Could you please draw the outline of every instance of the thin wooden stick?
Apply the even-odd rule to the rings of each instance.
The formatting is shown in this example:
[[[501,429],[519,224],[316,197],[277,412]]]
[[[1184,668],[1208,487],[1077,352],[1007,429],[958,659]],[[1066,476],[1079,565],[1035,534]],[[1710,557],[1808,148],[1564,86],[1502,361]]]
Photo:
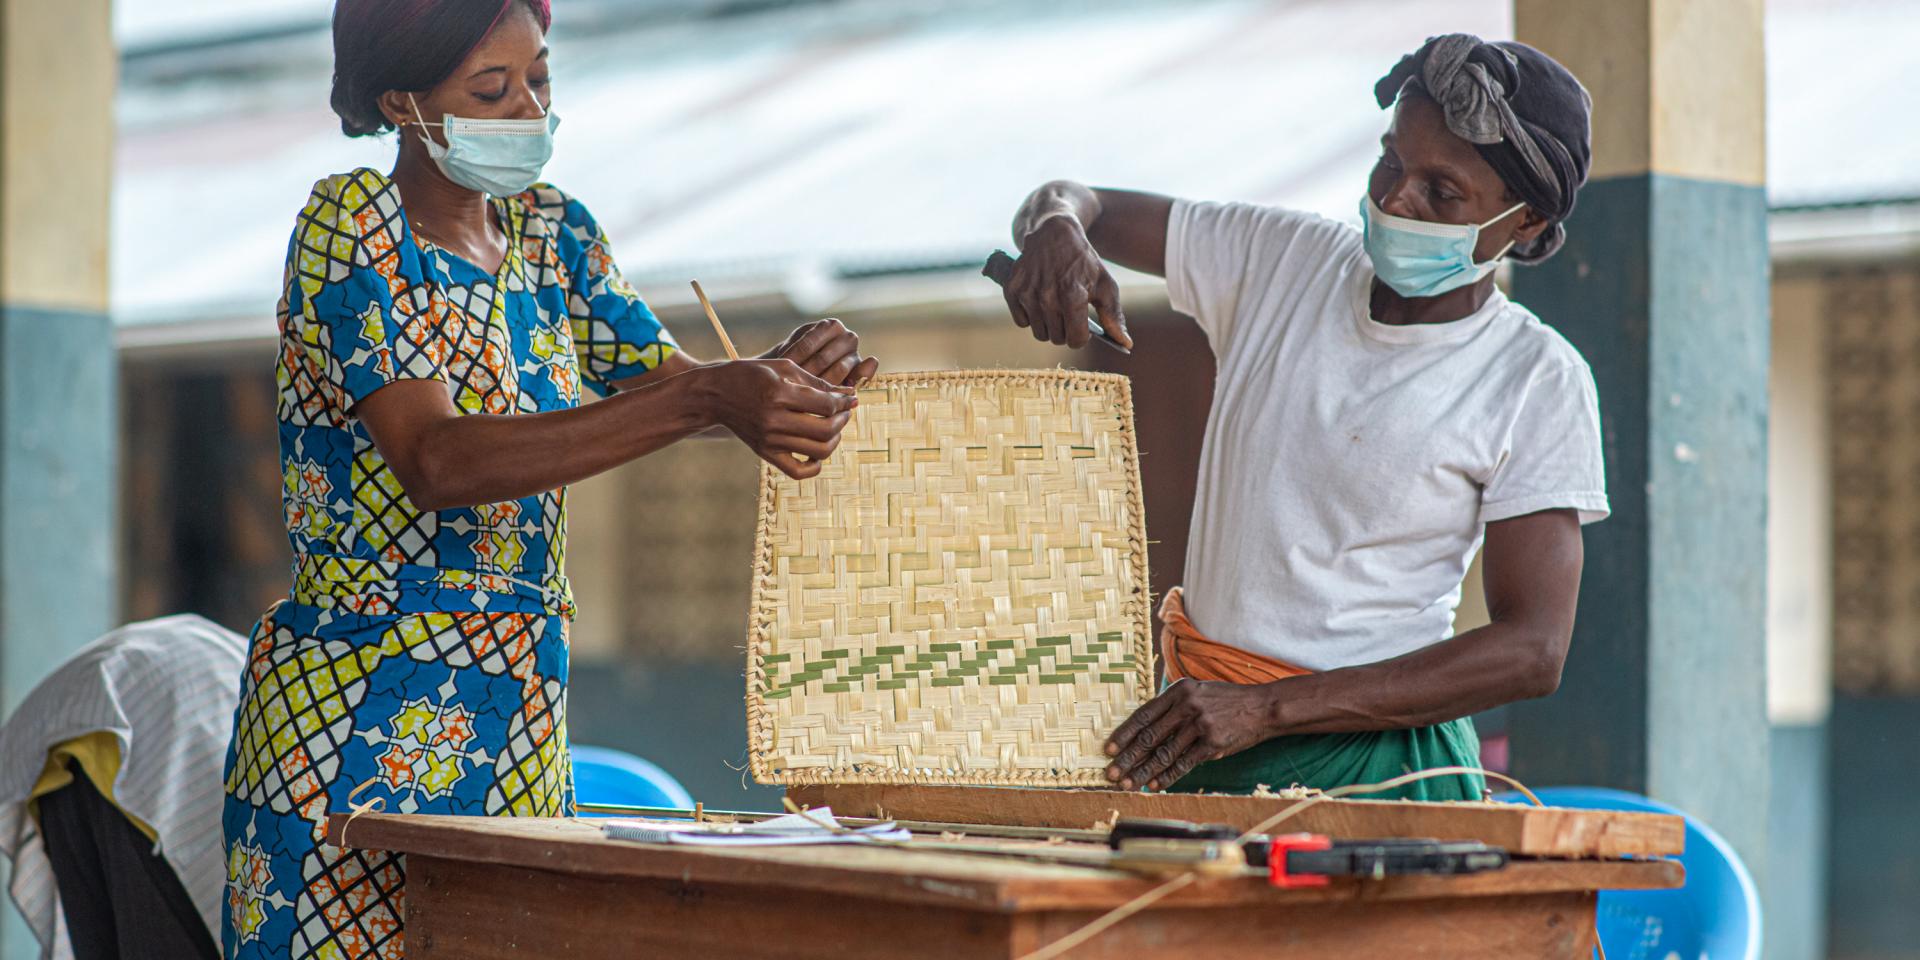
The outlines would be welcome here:
[[[1036,827],[895,819],[888,818],[835,817],[844,825],[858,827],[892,824],[917,834],[964,834],[971,837],[1030,840],[1058,840],[1105,844],[1108,834],[1106,830]],[[606,814],[671,819],[692,819],[697,812],[678,808],[580,802],[574,807],[577,813]],[[772,819],[780,815],[771,812],[704,809],[703,816],[710,822],[733,821],[751,823]]]
[[[698,280],[692,280],[691,285],[696,295],[720,340],[729,359],[735,361],[741,359]]]
[[[1198,878],[1197,874],[1189,872],[1180,874],[1155,887],[1066,936],[1038,950],[1025,955],[1021,960],[1052,960],[1063,955],[1138,912],[1145,909],[1162,898],[1192,883]]]

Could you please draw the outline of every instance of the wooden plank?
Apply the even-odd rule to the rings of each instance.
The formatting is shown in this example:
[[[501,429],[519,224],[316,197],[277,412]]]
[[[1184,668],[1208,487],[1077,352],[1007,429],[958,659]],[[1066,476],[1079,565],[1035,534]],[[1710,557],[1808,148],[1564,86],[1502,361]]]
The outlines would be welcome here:
[[[973,910],[1002,910],[1001,885],[1010,877],[1025,877],[1041,883],[1104,876],[1104,872],[1023,861],[924,854],[924,876],[939,876],[938,884],[921,883],[921,875],[883,868],[893,858],[916,855],[866,847],[716,849],[663,846],[608,840],[590,822],[553,818],[448,817],[368,814],[355,819],[347,838],[356,847],[475,862],[528,867],[575,874],[620,878],[695,878],[749,885],[797,884],[826,893],[882,899],[894,903],[935,906],[956,904]],[[338,844],[343,815],[330,817],[329,841]]]
[[[1538,808],[1489,803],[1442,803],[1340,799],[1321,802],[1302,811],[1277,829],[1358,838],[1415,837],[1449,840],[1478,840],[1503,847],[1516,856],[1561,857],[1615,857],[1676,855],[1684,850],[1684,822],[1680,817],[1645,813]],[[794,786],[788,795],[802,806],[829,806],[839,815],[964,823],[1019,825],[1084,829],[1117,816],[1164,818],[1227,824],[1246,830],[1297,800],[1244,796],[920,785],[843,784]]]
[[[1382,902],[1590,892],[1611,889],[1669,889],[1684,885],[1685,869],[1675,861],[1514,861],[1505,870],[1458,877],[1426,876],[1389,877],[1378,880],[1339,879],[1322,888],[1276,890],[1256,878],[1208,880],[1196,883],[1161,900],[1168,907],[1270,907],[1305,903]],[[1124,903],[1160,884],[1158,880],[1130,876],[1101,883],[1044,884],[1029,880],[1010,881],[1002,886],[1002,901],[1007,910],[1107,909]]]
[[[1058,909],[1107,909],[1126,902],[1157,885],[1157,881],[1118,871],[1013,859],[872,846],[709,848],[638,844],[605,839],[593,822],[561,819],[449,817],[370,814],[354,819],[348,838],[355,847],[403,852],[407,855],[530,868],[583,876],[777,887],[898,904],[1002,913]],[[1196,883],[1162,901],[1169,908],[1478,897],[1680,886],[1685,872],[1673,861],[1521,861],[1502,871],[1462,877],[1398,877],[1375,881],[1342,881],[1325,888],[1279,890],[1253,880],[1227,879]],[[338,844],[344,816],[333,817],[329,839]]]
[[[791,885],[755,886],[677,878],[606,878],[410,855],[405,915],[408,956],[421,960],[516,960],[529,956],[567,960],[610,960],[627,957],[764,960],[876,960],[904,956],[937,956],[959,960],[1010,960],[1076,931],[1102,914],[1099,908],[1037,911],[1010,916],[948,908],[900,909],[896,903],[827,894]],[[1134,960],[1202,956],[1215,960],[1373,956],[1433,960],[1463,960],[1497,956],[1581,960],[1590,956],[1595,894],[1575,892],[1401,901],[1367,899],[1181,908],[1164,901],[1072,951],[1073,960]]]
[[[1590,960],[1594,939],[1595,893],[1387,902],[1362,901],[1252,909],[1149,910],[1128,919],[1068,953],[1070,960],[1126,960],[1205,957],[1209,960],[1248,960],[1376,957],[1403,960],[1479,960],[1496,957],[1524,957],[1533,960]],[[1022,916],[1016,920],[1015,956],[1069,935],[1099,916],[1091,912],[1049,912]]]
[[[901,909],[898,904],[795,887],[742,885],[678,878],[610,878],[548,872],[521,867],[409,856],[405,909],[406,953],[416,960],[628,960],[635,957],[710,960],[878,960],[921,955],[960,958],[1010,959],[1010,916],[948,907]]]

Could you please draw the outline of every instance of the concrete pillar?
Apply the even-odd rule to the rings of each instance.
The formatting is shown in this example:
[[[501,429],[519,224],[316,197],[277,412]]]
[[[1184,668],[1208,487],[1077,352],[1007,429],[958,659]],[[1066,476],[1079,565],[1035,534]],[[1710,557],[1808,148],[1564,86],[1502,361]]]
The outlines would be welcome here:
[[[1599,386],[1613,517],[1586,531],[1587,558],[1578,623],[1562,689],[1555,697],[1514,709],[1511,730],[1514,770],[1531,783],[1592,783],[1648,793],[1693,813],[1731,841],[1758,878],[1765,870],[1769,757],[1766,690],[1769,299],[1764,157],[1763,0],[1610,0],[1604,3],[1514,0],[1516,36],[1558,58],[1586,83],[1594,98],[1594,166],[1560,254],[1542,267],[1514,270],[1515,297],[1569,337],[1591,363]]]
[[[10,712],[48,671],[111,626],[117,616],[112,571],[115,425],[113,395],[116,366],[108,317],[108,238],[117,61],[111,33],[109,0],[0,0],[0,711]],[[22,960],[38,953],[15,910],[6,908],[0,958]],[[180,255],[154,236],[155,256]]]

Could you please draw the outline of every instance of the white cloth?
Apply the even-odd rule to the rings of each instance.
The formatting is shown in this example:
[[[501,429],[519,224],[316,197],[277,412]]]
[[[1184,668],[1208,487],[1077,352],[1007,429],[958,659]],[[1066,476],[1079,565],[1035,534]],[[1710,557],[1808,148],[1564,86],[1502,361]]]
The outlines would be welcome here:
[[[1553,508],[1573,508],[1586,523],[1607,515],[1597,396],[1587,364],[1564,338],[1498,292],[1476,313],[1452,323],[1396,326],[1375,322],[1367,309],[1373,271],[1357,229],[1316,216],[1246,204],[1175,201],[1169,219],[1166,263],[1171,305],[1199,321],[1216,355],[1218,374],[1204,441],[1184,577],[1187,613],[1208,638],[1318,671],[1393,658],[1449,638],[1464,577],[1488,523]]]
[[[25,806],[52,746],[91,732],[111,731],[120,743],[121,765],[111,793],[120,807],[156,830],[159,848],[219,942],[219,909],[226,878],[222,831],[223,771],[246,653],[246,639],[198,616],[181,615],[127,625],[87,645],[36,687],[0,730],[0,850],[14,862],[9,891],[42,945],[42,957],[71,957],[56,885],[37,825]]]

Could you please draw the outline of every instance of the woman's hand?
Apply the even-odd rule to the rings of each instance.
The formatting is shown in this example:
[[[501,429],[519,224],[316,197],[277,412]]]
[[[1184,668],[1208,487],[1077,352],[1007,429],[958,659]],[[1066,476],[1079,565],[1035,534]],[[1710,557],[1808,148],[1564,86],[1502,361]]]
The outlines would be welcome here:
[[[688,374],[700,378],[704,398],[715,422],[732,432],[767,462],[796,480],[814,477],[834,450],[857,402],[852,387],[834,385],[808,372],[789,359],[759,359],[710,364]]]
[[[1106,770],[1107,779],[1126,789],[1163,789],[1172,785],[1201,762],[1240,752],[1272,736],[1273,694],[1265,687],[1182,678],[1140,708],[1112,734],[1105,749],[1114,759]]]
[[[1036,339],[1076,348],[1084,347],[1092,337],[1086,318],[1090,304],[1097,312],[1100,324],[1118,341],[1130,349],[1133,343],[1126,329],[1117,284],[1103,264],[1079,219],[1072,215],[1058,214],[1046,217],[1024,237],[1023,252],[1002,292],[1016,325],[1030,329]]]
[[[835,317],[810,322],[794,330],[785,341],[761,357],[768,360],[781,359],[790,360],[807,372],[835,386],[843,385],[857,387],[873,377],[878,367],[878,359],[870,357],[862,358],[859,352],[859,336]]]

